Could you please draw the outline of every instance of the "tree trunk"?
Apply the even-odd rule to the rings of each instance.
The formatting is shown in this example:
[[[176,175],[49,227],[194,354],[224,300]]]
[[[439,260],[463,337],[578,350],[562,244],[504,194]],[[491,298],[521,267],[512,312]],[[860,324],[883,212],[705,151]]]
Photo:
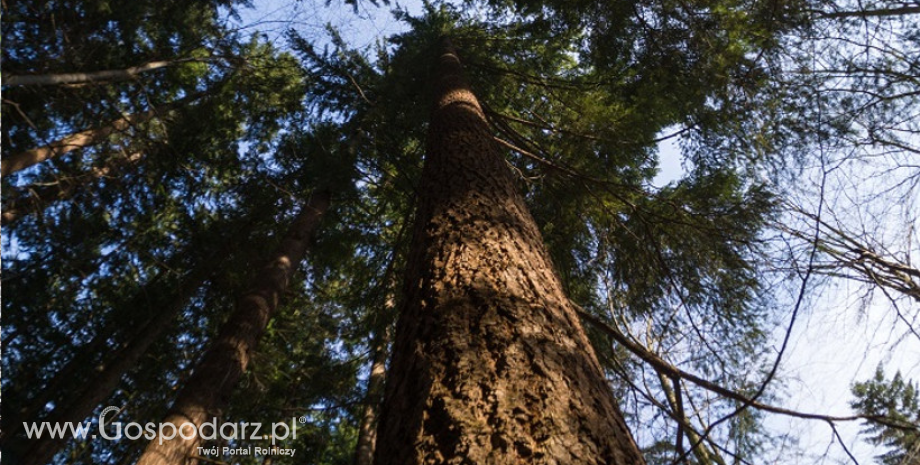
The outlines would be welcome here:
[[[92,366],[105,344],[113,335],[116,329],[108,326],[102,329],[91,341],[79,348],[79,350],[70,361],[54,374],[51,380],[42,387],[24,406],[20,406],[14,411],[4,411],[2,418],[3,422],[3,428],[0,432],[0,446],[6,449],[11,439],[15,441],[23,441],[16,437],[23,426],[23,422],[37,420],[41,413],[49,402],[56,401],[66,388],[65,384],[72,381],[84,369],[88,366]],[[5,403],[4,410],[14,408]],[[31,388],[36,389],[34,383]]]
[[[184,384],[174,404],[162,424],[170,423],[183,430],[184,436],[193,438],[185,440],[178,435],[173,439],[154,437],[136,463],[140,465],[182,465],[195,456],[202,439],[197,434],[193,435],[184,426],[185,422],[194,425],[196,432],[204,422],[213,417],[220,417],[236,384],[246,369],[254,349],[265,330],[294,271],[305,255],[311,238],[330,202],[329,193],[321,192],[314,195],[303,209],[271,259],[255,278],[252,289],[238,300],[236,308],[198,364],[189,380]]]
[[[401,307],[381,417],[375,465],[452,464],[640,464],[645,463],[624,422],[607,381],[573,307],[564,294],[537,227],[516,188],[514,178],[491,135],[481,108],[463,78],[460,61],[447,40],[438,60],[435,102],[429,128],[427,156],[422,175],[421,194],[404,286],[405,298]]]
[[[372,363],[368,380],[364,409],[359,427],[359,431],[354,462],[355,465],[373,465],[373,457],[376,443],[377,429],[377,414],[380,406],[386,371],[387,348],[389,331],[384,329],[374,334]]]
[[[68,73],[33,75],[2,75],[2,86],[43,86],[84,84],[88,83],[120,81],[133,79],[142,73],[170,66],[179,63],[191,61],[205,61],[202,59],[182,59],[176,60],[151,61],[140,65],[123,69],[107,70],[84,73]]]
[[[686,414],[683,407],[683,403],[676,389],[680,389],[679,384],[675,383],[674,386],[666,374],[659,372],[658,377],[666,399],[675,419],[681,426],[678,434],[686,435],[687,438],[691,443],[692,452],[700,465],[726,465],[726,463],[716,449],[711,450],[706,446],[704,437],[700,436],[694,428],[692,423]],[[684,454],[681,446],[675,449],[677,454]],[[680,445],[681,441],[679,437],[676,442]],[[675,378],[678,382],[680,378]]]
[[[46,421],[62,424],[68,422],[81,422],[91,415],[96,408],[115,391],[124,375],[133,368],[149,349],[172,324],[176,317],[188,303],[198,289],[217,271],[220,260],[211,259],[201,265],[184,279],[171,303],[142,326],[140,330],[135,332],[133,337],[103,363],[95,367],[95,373],[86,384],[86,388],[56,407],[48,416]],[[54,456],[71,438],[54,438],[47,435],[22,445],[25,452],[18,463],[22,465],[43,465],[49,462]]]
[[[87,173],[72,177],[64,178],[54,185],[40,185],[24,188],[25,193],[15,196],[4,205],[0,217],[0,225],[7,226],[29,214],[43,210],[48,207],[51,203],[72,198],[79,188],[90,181],[114,175],[121,169],[138,163],[144,155],[140,153],[134,153],[124,157],[119,156],[108,159],[105,165],[92,169]]]
[[[144,112],[128,115],[110,122],[102,126],[72,134],[44,146],[4,156],[0,164],[0,176],[4,177],[54,157],[61,156],[75,150],[95,145],[103,141],[112,134],[126,130],[133,126],[148,121],[161,114],[172,110],[181,105],[195,100],[204,94],[198,93]]]

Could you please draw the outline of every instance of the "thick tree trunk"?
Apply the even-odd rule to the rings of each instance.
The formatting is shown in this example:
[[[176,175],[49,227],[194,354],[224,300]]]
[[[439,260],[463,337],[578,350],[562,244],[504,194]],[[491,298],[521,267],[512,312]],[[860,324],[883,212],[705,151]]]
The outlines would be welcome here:
[[[24,193],[9,200],[3,207],[0,217],[0,225],[7,226],[32,213],[44,210],[53,202],[70,199],[76,194],[81,187],[93,180],[116,175],[122,169],[138,163],[143,157],[141,153],[134,153],[124,157],[120,156],[114,157],[107,161],[105,165],[93,169],[86,173],[73,177],[65,178],[53,185],[41,185],[23,188]]]
[[[354,465],[373,465],[373,457],[376,443],[377,423],[377,415],[382,397],[385,378],[388,340],[389,331],[381,330],[374,334],[372,362],[368,382],[364,408],[358,433]]]
[[[2,75],[2,86],[36,86],[69,85],[103,82],[122,81],[136,78],[141,73],[163,68],[179,63],[193,61],[204,61],[200,59],[183,59],[179,60],[170,60],[152,61],[136,66],[123,69],[106,70],[84,73],[68,73],[33,75]]]
[[[181,389],[174,404],[161,424],[172,423],[178,430],[186,423],[194,425],[196,431],[211,417],[220,417],[239,379],[248,366],[252,353],[265,330],[293,273],[306,254],[311,237],[330,202],[329,193],[321,192],[314,195],[301,212],[271,259],[255,278],[252,289],[239,299],[235,310],[199,362],[190,378]],[[174,439],[153,438],[137,462],[140,465],[182,465],[197,455],[197,449],[202,439],[185,427],[183,434],[192,439],[184,439],[177,435]]]
[[[144,112],[128,115],[110,122],[102,126],[72,134],[44,146],[4,156],[0,164],[0,176],[4,177],[54,157],[62,156],[72,151],[101,143],[112,134],[126,130],[135,125],[149,121],[155,117],[199,98],[204,94],[198,93]]]
[[[397,328],[381,416],[375,465],[452,464],[643,464],[643,460],[625,424],[609,386],[574,309],[565,296],[536,225],[515,186],[515,181],[491,135],[479,104],[464,81],[458,56],[446,41],[438,62],[435,102],[429,130],[427,157],[423,171],[420,201],[404,286],[405,295]]]
[[[132,369],[149,349],[171,325],[181,310],[186,307],[194,294],[217,269],[218,260],[213,260],[199,267],[186,278],[171,303],[158,314],[143,325],[142,329],[105,362],[95,367],[95,374],[85,389],[49,414],[47,421],[60,424],[81,422],[92,414],[97,407],[115,391],[124,375]],[[43,465],[49,462],[54,456],[72,438],[55,438],[45,435],[25,447],[26,452],[18,463],[22,465]]]

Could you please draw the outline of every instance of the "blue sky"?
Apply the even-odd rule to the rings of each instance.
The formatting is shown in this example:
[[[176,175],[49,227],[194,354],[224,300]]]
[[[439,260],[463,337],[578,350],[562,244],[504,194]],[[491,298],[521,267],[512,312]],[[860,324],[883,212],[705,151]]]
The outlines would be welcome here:
[[[859,290],[853,283],[841,282],[824,288],[819,295],[812,295],[803,308],[791,335],[789,347],[780,366],[780,376],[786,384],[777,403],[784,407],[809,412],[836,415],[849,415],[850,384],[870,378],[879,362],[884,364],[889,375],[900,369],[908,378],[920,379],[920,341],[894,329],[891,309],[877,297],[867,305],[858,299]],[[356,48],[371,46],[380,38],[405,30],[405,25],[397,22],[386,7],[377,8],[364,1],[358,3],[358,12],[336,0],[327,6],[325,0],[255,0],[255,9],[243,11],[243,24],[251,25],[277,44],[283,43],[284,30],[293,25],[307,37],[324,37],[327,23],[335,27]],[[843,463],[847,460],[841,448],[837,447],[830,428],[822,422],[793,419],[773,415],[766,424],[777,433],[791,433],[808,456],[797,458],[793,456],[780,463]],[[660,171],[653,184],[659,187],[683,175],[681,152],[676,140],[667,140],[659,148]],[[853,422],[838,426],[852,453],[863,463],[873,463],[872,457],[879,452],[858,438],[860,424]],[[778,325],[773,344],[779,348],[788,315],[778,315]],[[806,169],[799,180],[805,187],[816,182],[814,171]],[[421,1],[393,3],[414,12],[421,11]]]

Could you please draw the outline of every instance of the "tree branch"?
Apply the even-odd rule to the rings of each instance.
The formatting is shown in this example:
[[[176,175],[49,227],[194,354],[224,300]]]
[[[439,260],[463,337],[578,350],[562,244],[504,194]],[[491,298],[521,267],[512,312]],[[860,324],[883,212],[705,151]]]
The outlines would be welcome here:
[[[579,316],[586,321],[612,338],[621,345],[664,375],[674,378],[680,378],[726,398],[746,404],[763,411],[804,419],[819,420],[827,422],[839,422],[865,420],[874,422],[898,429],[910,431],[920,429],[920,425],[897,421],[887,417],[876,415],[865,415],[835,416],[801,412],[771,405],[749,398],[742,394],[726,388],[676,367],[645,347],[629,338],[621,332],[579,306],[573,304]]]
[[[183,59],[152,61],[136,66],[123,69],[106,70],[84,73],[66,73],[31,75],[2,75],[2,86],[42,86],[69,85],[102,82],[122,81],[136,78],[139,74],[163,68],[180,63],[209,61],[211,59],[197,58],[187,58]]]

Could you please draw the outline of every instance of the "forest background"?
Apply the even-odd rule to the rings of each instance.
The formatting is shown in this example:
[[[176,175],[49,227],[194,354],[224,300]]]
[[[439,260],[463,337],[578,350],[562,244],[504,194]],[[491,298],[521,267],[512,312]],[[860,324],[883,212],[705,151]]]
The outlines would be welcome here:
[[[393,310],[424,146],[426,65],[412,54],[446,28],[451,30],[472,81],[507,152],[571,298],[604,324],[675,366],[768,405],[825,416],[816,420],[750,407],[729,418],[738,401],[683,379],[676,396],[695,408],[689,417],[674,402],[674,382],[599,327],[590,329],[629,424],[649,463],[702,462],[706,456],[690,452],[697,430],[708,453],[734,463],[912,463],[917,431],[844,416],[880,414],[917,425],[917,389],[898,380],[920,378],[920,288],[918,219],[918,5],[907,3],[658,2],[621,4],[493,2],[446,6],[263,2],[247,6],[218,1],[195,6],[97,1],[3,5],[3,456],[19,457],[40,446],[16,439],[15,421],[60,418],[62,407],[94,400],[90,414],[107,405],[124,406],[124,420],[160,419],[250,281],[311,193],[333,190],[332,208],[312,247],[306,272],[297,274],[228,407],[228,418],[270,418],[292,413],[310,419],[298,447],[315,464],[353,461],[368,396],[369,368],[393,319]],[[143,448],[139,442],[75,441],[55,446],[59,463],[130,462]],[[119,357],[134,362],[110,373],[112,387],[101,393],[99,378]],[[93,71],[138,68],[126,73],[93,77]],[[157,313],[174,316],[153,333]],[[31,76],[52,76],[50,82],[15,81]]]

